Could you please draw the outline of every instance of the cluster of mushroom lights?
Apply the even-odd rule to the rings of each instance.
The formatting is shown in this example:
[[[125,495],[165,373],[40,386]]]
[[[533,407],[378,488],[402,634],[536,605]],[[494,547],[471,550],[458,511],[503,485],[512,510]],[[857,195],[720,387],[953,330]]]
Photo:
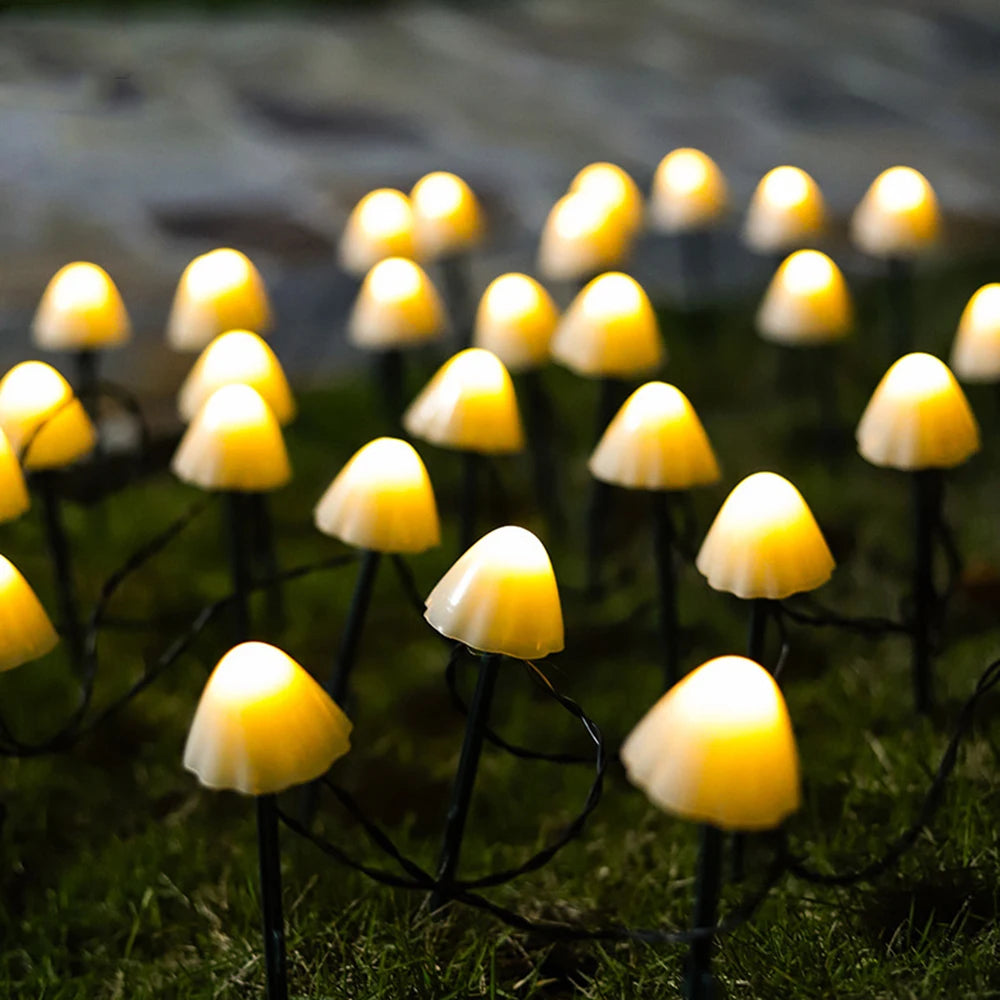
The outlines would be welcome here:
[[[588,582],[598,580],[601,527],[611,486],[650,493],[666,693],[637,725],[620,752],[629,777],[658,807],[702,824],[694,925],[705,930],[715,925],[721,879],[721,833],[776,828],[800,803],[798,757],[782,693],[763,666],[770,603],[820,587],[834,571],[833,557],[805,500],[789,481],[769,471],[750,475],[731,491],[704,539],[695,564],[710,586],[750,602],[747,656],[718,656],[681,679],[671,495],[716,483],[721,470],[691,401],[674,385],[647,381],[618,406],[626,384],[655,374],[667,358],[654,311],[641,286],[616,268],[625,266],[644,225],[677,237],[690,295],[706,265],[706,236],[722,219],[730,198],[717,164],[698,150],[678,149],[658,164],[647,207],[631,176],[613,164],[594,164],[579,173],[546,220],[537,252],[541,275],[579,288],[562,317],[547,290],[528,274],[504,274],[490,283],[474,313],[468,302],[467,258],[485,234],[484,216],[468,184],[450,173],[422,177],[409,194],[385,188],[364,197],[349,218],[340,246],[341,265],[362,281],[346,328],[350,342],[374,353],[391,413],[412,437],[463,455],[461,556],[427,597],[425,617],[434,630],[478,655],[479,671],[444,829],[433,906],[447,903],[455,879],[493,694],[503,659],[534,660],[563,649],[563,620],[558,588],[546,548],[530,531],[509,524],[478,537],[479,456],[519,452],[526,444],[514,378],[525,396],[540,501],[554,497],[553,454],[545,432],[551,410],[537,373],[550,359],[602,384],[597,441],[588,465],[595,484],[588,516]],[[276,794],[319,778],[348,749],[351,724],[343,712],[381,556],[419,553],[441,544],[440,520],[430,477],[413,445],[396,437],[372,440],[349,460],[315,505],[315,527],[362,553],[353,598],[325,690],[284,651],[251,639],[252,507],[292,475],[282,430],[295,416],[295,402],[279,361],[262,336],[274,325],[267,291],[253,263],[238,250],[218,249],[193,259],[180,278],[166,328],[167,343],[179,351],[200,352],[178,395],[178,410],[187,427],[171,465],[179,480],[227,498],[236,646],[220,660],[201,695],[183,759],[203,784],[256,797],[269,998],[286,998]],[[78,364],[77,394],[52,367],[36,360],[17,365],[0,380],[0,520],[16,519],[30,504],[24,471],[42,500],[67,643],[78,667],[84,656],[66,535],[51,474],[88,456],[99,438],[83,402],[98,385],[98,352],[128,340],[131,324],[117,288],[103,269],[80,261],[60,269],[43,294],[32,328],[36,345],[75,354]],[[928,354],[908,354],[889,368],[856,428],[859,453],[869,462],[914,474],[913,671],[917,710],[933,705],[929,639],[934,609],[933,552],[941,527],[942,471],[966,461],[979,448],[979,428],[948,366]],[[752,250],[782,259],[761,303],[755,324],[761,337],[783,345],[816,346],[841,340],[853,326],[853,307],[843,276],[830,257],[809,247],[827,228],[827,210],[815,180],[797,168],[782,165],[761,179],[746,216],[742,238]],[[933,190],[918,172],[898,166],[877,177],[854,214],[851,233],[859,248],[889,263],[897,343],[909,345],[908,264],[937,240],[941,223]],[[0,556],[5,641],[0,650],[0,671],[52,650],[58,634],[23,576]],[[961,317],[951,359],[963,381],[1000,381],[1000,284],[977,290]],[[462,346],[406,408],[402,351],[442,339],[451,324],[455,318]],[[689,998],[712,996],[710,932],[693,944],[687,980]],[[439,267],[448,293],[442,298],[421,263]]]

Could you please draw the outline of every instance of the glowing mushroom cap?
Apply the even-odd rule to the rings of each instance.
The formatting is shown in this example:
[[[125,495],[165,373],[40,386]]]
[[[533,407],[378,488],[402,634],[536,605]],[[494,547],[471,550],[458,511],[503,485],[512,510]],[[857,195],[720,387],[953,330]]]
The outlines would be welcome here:
[[[273,351],[259,335],[247,330],[231,330],[216,337],[202,352],[180,388],[178,396],[178,408],[181,418],[186,422],[190,422],[213,393],[224,385],[243,384],[253,388],[265,399],[281,425],[289,423],[295,417],[295,403],[285,374]]]
[[[96,442],[96,432],[82,405],[62,375],[50,365],[37,361],[25,361],[9,370],[0,381],[0,426],[26,469],[32,470],[63,467],[69,465],[91,452]]]
[[[513,382],[502,362],[491,352],[478,348],[470,348],[456,354],[442,366],[411,404],[403,416],[403,426],[412,436],[446,448],[487,454],[517,452],[524,447],[523,431]]]
[[[839,268],[826,254],[815,250],[799,250],[787,257],[778,268],[768,287],[756,317],[757,330],[764,339],[783,344],[806,346],[832,342],[847,336],[853,324],[853,309],[847,285]]]
[[[799,491],[786,479],[771,472],[760,472],[747,477],[734,488],[720,509],[703,542],[696,561],[697,568],[714,589],[731,593],[742,599],[766,598],[779,599],[817,588],[828,580],[834,567],[834,560],[811,511]]]
[[[367,443],[349,460],[324,493],[315,509],[314,520],[319,530],[357,548],[390,553],[417,553],[440,544],[440,527],[433,489],[426,469],[419,455],[408,442],[396,438],[382,437]]]
[[[724,214],[728,204],[728,187],[724,176],[714,161],[698,149],[680,148],[672,151],[663,158],[655,171],[649,205],[651,223],[657,229],[667,232],[678,232],[710,228],[717,224]]]
[[[549,213],[541,234],[537,262],[539,271],[545,278],[555,280],[580,280],[609,269],[623,266],[630,254],[634,232],[623,221],[621,214],[612,203],[586,189],[570,191],[558,200]]]
[[[966,397],[948,367],[936,357],[920,352],[908,354],[896,361],[885,374],[873,394],[858,424],[856,435],[859,453],[872,464],[906,470],[955,467],[965,461],[980,448],[979,429]]]
[[[248,795],[273,794],[320,777],[349,750],[352,725],[343,712],[308,672],[282,650],[263,642],[245,642],[231,649],[217,664],[204,688],[190,728],[184,752],[184,767],[196,774],[201,784],[210,788],[231,790]]]
[[[378,262],[366,275],[352,309],[348,324],[348,337],[351,343],[361,348],[381,350],[391,348],[418,346],[441,337],[449,324],[441,298],[426,272],[414,262],[400,257],[393,257]]]
[[[245,254],[232,248],[218,248],[194,258],[186,267],[178,283],[167,324],[166,340],[175,350],[188,352],[201,351],[219,334],[235,329],[246,329],[265,334],[272,326],[271,308],[264,282],[255,266]]]
[[[8,559],[0,555],[0,672],[7,671],[44,655],[53,649],[58,641],[58,636],[49,618],[33,590],[21,574]]]
[[[877,257],[909,257],[919,255],[939,241],[942,224],[935,191],[923,175],[910,167],[896,166],[885,171],[876,178],[857,207],[851,221],[851,235],[856,245],[865,252]]]
[[[631,394],[606,429],[589,461],[589,468],[594,478],[626,488],[652,490],[683,490],[717,481],[720,474],[716,458],[702,424],[686,396],[672,385],[655,381],[645,384]]]
[[[130,321],[119,291],[106,271],[97,265],[86,262],[75,262],[63,266],[51,279],[42,296],[32,324],[32,334],[35,345],[47,350],[70,351],[97,349],[119,346],[128,340],[131,334]]]
[[[545,548],[535,535],[520,526],[505,526],[488,533],[467,550],[436,585],[426,600],[425,618],[438,632],[475,650],[527,660],[543,657],[564,648],[563,618],[555,575]]]
[[[414,215],[410,201],[401,191],[383,187],[366,194],[351,212],[339,245],[340,262],[346,271],[360,277],[365,274],[379,261],[392,257],[414,258],[416,252]]]
[[[968,302],[962,314],[952,349],[950,364],[952,369],[959,378],[967,382],[991,382],[1000,380],[1000,283],[992,283],[983,286],[975,292]]]
[[[496,354],[510,371],[517,372],[539,367],[548,362],[550,342],[559,318],[558,310],[550,295],[542,285],[527,275],[519,273],[507,273],[493,280],[484,292],[479,304],[475,320],[473,338],[475,346],[489,350]]]
[[[783,695],[771,675],[756,662],[741,656],[723,656],[710,660],[687,675],[654,704],[624,742],[620,755],[630,781],[643,790],[652,802],[665,811],[691,821],[710,824],[722,829],[755,831],[776,828],[801,805],[801,784],[797,747]]]
[[[0,523],[14,520],[29,509],[30,500],[20,462],[6,434],[0,428]]]
[[[474,193],[465,181],[453,173],[439,171],[427,174],[418,181],[410,193],[415,232],[415,241],[422,259],[434,260],[467,251],[481,241],[484,230],[484,221],[480,205]]]
[[[665,363],[666,355],[654,310],[643,288],[631,276],[610,271],[592,280],[580,291],[560,320],[550,346],[552,358],[580,375],[596,377],[632,377],[651,372]]]
[[[614,164],[606,162],[595,162],[581,169],[574,178],[569,187],[569,192],[582,192],[588,196],[605,201],[617,215],[628,232],[635,233],[642,229],[644,212],[643,199],[640,189],[631,176],[622,168]]]
[[[761,179],[751,199],[743,231],[744,240],[753,250],[763,253],[774,253],[793,249],[810,243],[826,228],[826,208],[820,188],[809,174],[795,166],[779,166],[771,170]]]
[[[216,390],[197,413],[189,425],[173,457],[172,468],[175,475],[184,482],[211,491],[266,492],[275,490],[286,484],[291,476],[290,464],[279,424],[273,412],[257,391],[243,384],[232,384]]]

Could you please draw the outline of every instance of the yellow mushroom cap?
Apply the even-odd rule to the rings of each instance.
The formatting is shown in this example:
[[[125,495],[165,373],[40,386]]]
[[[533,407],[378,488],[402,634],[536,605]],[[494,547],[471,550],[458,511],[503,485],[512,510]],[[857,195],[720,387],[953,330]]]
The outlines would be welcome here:
[[[245,642],[233,648],[219,661],[204,688],[190,728],[184,752],[184,767],[196,774],[201,784],[214,789],[226,789],[249,795],[275,794],[295,785],[306,783],[324,774],[333,762],[349,751],[352,725],[343,712],[306,670],[282,650],[263,642]]]
[[[25,663],[39,658],[53,649],[58,641],[58,636],[47,614],[29,584],[9,560],[0,555],[0,672],[7,671]]]
[[[589,468],[594,478],[626,488],[652,490],[683,490],[717,481],[720,474],[716,458],[702,424],[686,396],[672,385],[655,381],[645,384],[631,394],[605,431],[589,461]]]
[[[243,384],[222,386],[211,395],[190,423],[173,457],[171,469],[184,482],[211,491],[268,492],[284,486],[291,477],[291,469],[280,426],[273,412],[257,391]]]
[[[179,351],[201,351],[219,334],[236,329],[246,329],[265,334],[272,326],[272,314],[265,285],[255,266],[245,254],[232,248],[219,248],[196,257],[187,265],[178,283],[167,325],[166,338],[171,347]]]
[[[577,295],[558,324],[550,346],[552,358],[580,375],[596,377],[635,377],[655,370],[665,362],[666,354],[654,310],[643,288],[630,276],[617,272],[608,272],[592,280]]]
[[[910,167],[896,166],[885,171],[876,178],[857,207],[851,221],[851,235],[856,245],[865,252],[877,257],[906,257],[918,255],[939,241],[942,224],[935,191],[923,175]]]
[[[950,363],[952,369],[959,378],[967,382],[990,382],[1000,380],[1000,283],[992,283],[983,286],[975,292],[968,302],[962,314],[952,349]]]
[[[548,362],[550,342],[559,318],[558,310],[552,298],[542,285],[527,275],[519,273],[507,273],[493,280],[484,292],[479,304],[474,324],[473,345],[495,353],[510,371],[517,372],[539,367]]]
[[[418,553],[440,544],[440,527],[433,489],[426,469],[418,453],[408,442],[396,438],[382,437],[370,442],[356,452],[325,491],[315,509],[314,520],[319,530],[357,548],[392,553]]]
[[[416,346],[441,338],[448,325],[444,304],[434,285],[424,270],[413,261],[399,257],[392,257],[375,264],[365,277],[348,320],[348,341],[361,348],[381,350],[391,348]]]
[[[826,208],[820,188],[809,174],[795,166],[779,166],[771,170],[761,179],[751,199],[743,231],[744,240],[753,250],[763,253],[774,253],[793,249],[813,241],[826,228]]]
[[[859,453],[872,464],[906,470],[954,467],[965,461],[980,448],[979,429],[965,395],[947,366],[931,354],[910,353],[896,361],[882,378],[863,413],[856,432]]]
[[[621,757],[630,781],[641,789],[657,807],[682,818],[728,830],[758,831],[777,827],[802,804],[798,753],[784,697],[771,675],[756,662],[741,656],[721,656],[699,666],[661,697],[636,726],[622,746]]]
[[[25,361],[9,370],[0,381],[0,426],[26,469],[33,470],[67,466],[91,452],[96,442],[96,432],[82,405],[62,375],[50,365],[37,361]]]
[[[426,600],[425,618],[438,632],[475,650],[527,660],[543,657],[564,648],[563,620],[557,584],[552,566],[544,546],[534,534],[520,526],[505,526],[488,533],[467,550],[436,585]]]
[[[620,212],[604,198],[595,196],[588,190],[575,190],[565,195],[556,202],[546,220],[540,238],[537,263],[539,272],[549,280],[579,280],[611,268],[624,266],[630,253],[634,232],[624,223]]]
[[[680,148],[672,151],[663,158],[655,171],[649,205],[651,223],[657,229],[667,232],[679,232],[713,227],[724,216],[729,200],[728,187],[724,176],[714,161],[699,149]]]
[[[619,217],[622,225],[631,233],[635,233],[642,229],[644,212],[643,199],[640,189],[631,176],[619,166],[606,162],[595,162],[581,169],[574,178],[569,187],[569,192],[582,192],[590,197],[605,201]]]
[[[0,523],[15,520],[30,508],[30,500],[20,462],[6,434],[0,428]]]
[[[729,592],[743,599],[765,598],[778,599],[817,588],[829,579],[835,564],[829,549],[811,511],[800,493],[787,479],[770,472],[760,472],[747,477],[734,488],[720,509],[704,540],[695,564],[713,589]]]
[[[63,266],[51,279],[39,303],[32,325],[33,342],[45,350],[72,351],[113,347],[123,344],[131,336],[131,324],[119,291],[105,270],[93,263],[75,262]]]
[[[339,244],[340,261],[345,270],[360,277],[380,261],[390,257],[414,258],[416,252],[414,215],[411,204],[406,195],[395,189],[383,188],[367,193],[357,204],[350,214]]]
[[[757,330],[764,339],[783,344],[806,346],[832,342],[847,336],[853,324],[853,310],[849,291],[840,269],[826,254],[815,250],[799,250],[787,257],[778,268],[769,285],[759,308],[756,319]]]
[[[258,334],[245,330],[231,330],[216,337],[200,355],[180,388],[178,396],[178,410],[183,421],[189,422],[212,394],[224,385],[245,384],[255,389],[267,402],[280,424],[286,425],[294,418],[296,409],[290,388],[283,370],[273,351]]]
[[[468,184],[454,173],[439,171],[427,174],[418,181],[409,194],[414,218],[415,241],[422,259],[434,260],[463,252],[475,246],[481,241],[484,230],[484,220],[479,202]]]
[[[403,427],[413,436],[443,447],[486,454],[515,452],[524,449],[524,436],[513,382],[502,362],[491,352],[478,348],[470,348],[456,354],[442,366],[411,404],[403,416]]]

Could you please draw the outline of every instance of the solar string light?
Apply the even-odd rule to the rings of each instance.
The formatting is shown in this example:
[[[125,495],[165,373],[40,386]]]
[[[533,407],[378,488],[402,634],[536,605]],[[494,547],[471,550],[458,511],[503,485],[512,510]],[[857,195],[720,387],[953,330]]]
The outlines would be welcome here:
[[[380,188],[367,193],[351,211],[340,240],[338,249],[340,264],[346,272],[360,279],[382,260],[392,257],[415,258],[417,253],[414,216],[410,201],[403,192],[390,188]]]
[[[409,406],[403,417],[403,427],[413,437],[444,448],[460,452],[462,457],[459,539],[460,550],[465,551],[476,537],[480,503],[480,472],[484,456],[511,454],[524,450],[524,436],[514,385],[506,368],[497,356],[480,348],[471,348],[458,353],[442,366]]]
[[[249,603],[252,577],[249,557],[250,541],[247,506],[250,495],[273,491],[287,484],[291,477],[291,469],[280,425],[272,410],[256,390],[246,385],[234,384],[220,387],[208,398],[189,425],[172,459],[171,468],[180,480],[201,489],[224,494],[226,499],[225,520],[229,537],[230,568],[234,595],[234,630],[237,641],[248,639],[251,627]]]
[[[561,530],[562,512],[558,496],[558,480],[555,467],[557,459],[553,446],[552,424],[554,419],[552,403],[543,383],[541,370],[549,361],[549,346],[559,318],[559,312],[551,296],[541,284],[526,274],[508,273],[495,278],[488,286],[480,299],[473,328],[473,345],[495,353],[514,378],[519,398],[523,400],[537,501],[552,531]]]
[[[448,317],[441,297],[425,271],[413,261],[400,257],[391,257],[376,263],[366,275],[352,307],[347,326],[348,341],[356,347],[372,353],[375,359],[373,373],[389,423],[394,429],[398,424],[406,397],[404,353],[442,338],[448,326]]]
[[[971,297],[963,310],[952,346],[950,358],[950,368],[960,380],[967,383],[1000,383],[1000,283],[990,283],[979,288]]]
[[[556,579],[547,552],[535,535],[518,526],[505,526],[488,533],[465,552],[427,596],[425,618],[442,635],[464,645],[479,656],[479,672],[475,691],[467,714],[465,735],[448,811],[431,907],[436,909],[448,901],[451,883],[456,878],[465,827],[498,673],[503,659],[532,660],[560,651],[564,645],[563,617]]]
[[[42,362],[28,361],[13,366],[0,381],[0,426],[38,494],[60,613],[60,624],[75,670],[82,670],[84,661],[83,634],[79,617],[70,543],[65,527],[57,473],[89,455],[95,447],[97,436],[94,426],[79,399],[59,371]]]
[[[43,350],[68,353],[73,356],[76,368],[75,390],[96,420],[96,393],[99,380],[99,362],[102,351],[122,346],[131,338],[131,323],[120,293],[107,272],[96,264],[85,262],[73,262],[62,267],[51,279],[41,298],[32,323],[32,341]]]
[[[798,753],[785,701],[774,679],[758,663],[740,656],[721,656],[699,666],[670,690],[649,710],[622,745],[621,758],[630,781],[643,790],[652,803],[664,811],[700,824],[700,845],[695,886],[694,929],[715,927],[722,882],[723,832],[746,833],[778,828],[802,804]],[[692,942],[685,981],[686,1000],[712,1000],[719,995],[711,971],[713,935],[709,932]]]
[[[625,170],[614,164],[606,162],[594,162],[582,168],[571,182],[568,191],[572,193],[581,193],[588,197],[604,203],[609,207],[612,216],[629,239],[633,239],[642,231],[644,223],[644,206],[642,193],[635,181]]]
[[[59,637],[44,608],[31,587],[15,566],[5,557],[0,554],[0,638],[0,672],[5,672],[46,655],[56,647]]]
[[[287,1000],[288,993],[279,842],[277,795],[288,788],[317,779],[350,749],[351,724],[339,707],[298,663],[277,647],[258,642],[245,642],[232,648],[217,664],[202,693],[188,735],[183,758],[184,767],[195,774],[202,785],[214,790],[230,790],[255,798],[264,947],[268,1000]]]
[[[751,198],[742,230],[743,241],[753,252],[774,256],[779,260],[791,251],[812,245],[824,235],[828,224],[826,204],[819,186],[808,173],[798,167],[783,165],[768,171],[758,184]]]
[[[677,600],[675,529],[670,508],[671,495],[718,481],[720,473],[716,457],[703,426],[686,396],[677,388],[662,382],[648,382],[631,395],[608,426],[589,460],[589,469],[596,479],[616,487],[648,491],[653,531],[653,557],[657,577],[660,626],[665,688],[672,686],[679,679],[679,631]]]
[[[892,350],[896,358],[915,347],[913,285],[913,260],[924,255],[938,243],[941,237],[942,221],[935,192],[925,177],[913,168],[897,165],[885,171],[876,178],[857,207],[851,219],[851,236],[856,246],[868,255],[885,260],[887,271],[887,291]]]
[[[460,348],[470,347],[472,341],[473,305],[470,275],[470,255],[481,243],[485,234],[485,222],[481,206],[469,185],[454,173],[439,171],[427,174],[416,183],[409,194],[413,214],[415,243],[419,260],[439,263],[446,301],[458,335]]]
[[[831,444],[837,434],[836,367],[832,355],[832,347],[849,335],[854,323],[854,310],[846,282],[839,268],[826,254],[816,250],[796,250],[781,263],[769,284],[756,315],[756,330],[763,339],[785,348],[810,348],[816,361],[812,374],[824,437]]]
[[[641,286],[631,276],[610,271],[594,279],[581,290],[562,317],[552,339],[550,349],[553,360],[581,376],[600,380],[600,392],[596,415],[595,442],[599,440],[619,407],[626,381],[651,375],[666,362],[666,353],[653,307]],[[610,499],[609,486],[601,480],[593,479],[586,517],[586,592],[596,597],[601,588],[602,536]]]
[[[168,343],[174,350],[182,352],[200,352],[220,334],[232,330],[250,330],[262,335],[269,332],[273,324],[272,310],[264,282],[251,260],[240,251],[230,248],[218,248],[194,258],[186,267],[178,283],[167,322],[166,337]]]
[[[652,228],[675,238],[678,254],[685,306],[689,313],[693,313],[698,303],[711,297],[715,268],[711,234],[724,219],[729,203],[728,183],[717,165],[705,152],[691,148],[678,148],[667,154],[659,163],[654,174],[648,205],[649,222]]]
[[[934,541],[941,536],[944,478],[943,471],[964,463],[980,449],[979,429],[963,392],[946,364],[928,354],[912,353],[896,361],[881,379],[857,426],[858,451],[870,464],[911,472],[914,546],[912,585],[912,672],[915,706],[919,713],[930,713],[934,703],[931,655],[931,633],[938,623],[940,608],[934,585]]]

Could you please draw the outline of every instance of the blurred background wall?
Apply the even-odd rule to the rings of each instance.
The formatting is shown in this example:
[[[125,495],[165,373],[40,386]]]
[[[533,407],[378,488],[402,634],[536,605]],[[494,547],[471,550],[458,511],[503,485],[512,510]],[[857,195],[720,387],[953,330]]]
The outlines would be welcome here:
[[[425,171],[442,168],[458,171],[477,189],[491,213],[493,244],[478,266],[481,285],[505,268],[531,269],[536,234],[550,206],[584,163],[603,158],[622,164],[645,186],[659,158],[678,144],[700,146],[717,159],[731,181],[738,216],[760,174],[782,162],[813,172],[836,214],[844,218],[877,172],[897,162],[916,166],[934,183],[949,218],[949,252],[965,252],[995,238],[1000,208],[1000,5],[994,0],[836,0],[790,3],[773,0],[529,0],[518,3],[443,6],[417,2],[299,8],[226,4],[221,9],[176,9],[169,4],[107,9],[66,4],[4,11],[0,38],[0,364],[31,355],[26,327],[48,276],[69,259],[91,259],[108,268],[123,290],[139,339],[112,371],[145,388],[172,392],[187,359],[171,359],[159,342],[175,280],[190,257],[213,246],[231,243],[254,257],[272,288],[280,321],[275,342],[293,374],[323,374],[346,361],[339,329],[353,289],[335,267],[336,240],[350,206],[372,186],[409,187]],[[750,260],[730,235],[723,256],[723,282],[734,291],[763,279],[765,262]],[[635,272],[658,295],[672,294],[672,263],[653,246]]]

